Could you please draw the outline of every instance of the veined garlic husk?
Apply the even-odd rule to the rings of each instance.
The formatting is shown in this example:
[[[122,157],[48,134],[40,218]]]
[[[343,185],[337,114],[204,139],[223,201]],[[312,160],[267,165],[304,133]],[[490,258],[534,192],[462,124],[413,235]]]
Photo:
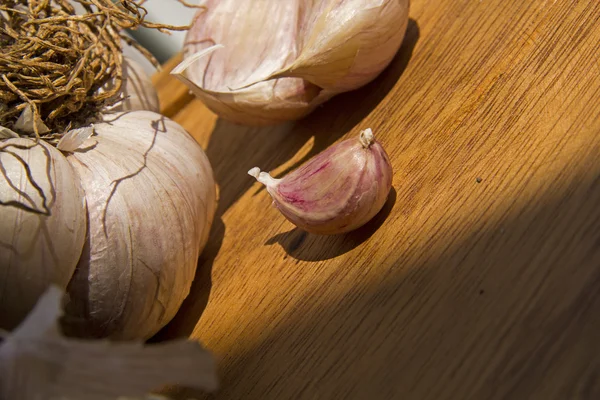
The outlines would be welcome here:
[[[184,48],[184,62],[173,71],[209,108],[223,118],[246,125],[267,125],[301,118],[335,95],[361,87],[374,79],[391,61],[402,43],[408,22],[409,0],[265,0],[261,2],[233,0],[209,0],[204,3],[207,9],[199,11],[187,36]],[[215,43],[224,47],[202,57],[196,57]]]
[[[1,285],[0,326],[8,330],[22,320],[49,284],[67,288],[70,296],[65,323],[68,333],[83,337],[109,337],[113,339],[148,339],[173,317],[188,294],[194,276],[199,255],[206,243],[216,208],[216,187],[210,163],[199,144],[178,124],[154,112],[137,111],[104,115],[105,122],[69,131],[58,143],[56,148],[44,142],[26,138],[0,139],[0,220],[2,227],[0,234],[0,281]]]
[[[330,147],[309,160],[299,168],[280,179],[276,179],[256,167],[247,172],[265,185],[275,205],[288,220],[305,231],[317,234],[339,234],[357,229],[373,218],[383,208],[391,189],[393,171],[387,154],[381,144],[375,140],[371,129],[366,129],[360,133],[359,137],[346,140]]]
[[[0,140],[0,328],[10,330],[17,326],[32,308],[50,283],[65,289],[70,280],[81,254],[86,232],[86,211],[84,195],[79,180],[65,158],[56,148],[43,142],[36,143],[23,137]]]
[[[95,125],[97,143],[92,151],[73,152],[67,158],[79,176],[86,196],[88,211],[88,235],[81,258],[69,287],[71,301],[67,305],[67,321],[69,330],[79,336],[111,337],[115,339],[147,338],[155,333],[173,317],[188,294],[195,272],[199,255],[207,240],[216,207],[216,189],[211,166],[202,149],[184,129],[173,121],[152,112],[138,111],[106,117],[112,121]]]

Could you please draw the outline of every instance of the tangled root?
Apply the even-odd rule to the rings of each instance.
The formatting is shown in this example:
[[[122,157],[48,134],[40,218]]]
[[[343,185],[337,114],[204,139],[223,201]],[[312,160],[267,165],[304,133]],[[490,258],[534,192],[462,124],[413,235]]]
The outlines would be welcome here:
[[[121,92],[123,71],[122,46],[123,41],[135,47],[158,67],[157,62],[149,52],[123,34],[123,30],[144,27],[166,32],[173,30],[187,30],[188,26],[176,26],[152,23],[145,20],[147,12],[142,1],[126,0],[73,0],[86,11],[79,15],[68,0],[3,0],[0,6],[0,125],[12,129],[22,111],[30,105],[35,120],[39,119],[53,132],[59,132],[87,124],[97,116],[102,109],[121,100]],[[36,137],[40,137],[38,129],[34,124]],[[193,7],[183,1],[179,1],[189,7]]]

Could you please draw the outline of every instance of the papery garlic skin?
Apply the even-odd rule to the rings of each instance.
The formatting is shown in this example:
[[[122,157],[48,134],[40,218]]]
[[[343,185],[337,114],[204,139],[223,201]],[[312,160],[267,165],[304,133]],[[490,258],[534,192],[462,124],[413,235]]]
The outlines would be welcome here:
[[[296,59],[282,70],[275,73],[273,77],[299,77],[329,91],[339,93],[356,89],[372,81],[391,62],[401,45],[408,25],[409,0],[338,0],[312,1],[306,1],[303,23],[305,36],[298,38],[300,51]]]
[[[108,107],[106,111],[116,112],[123,111],[145,110],[150,111],[159,112],[160,106],[158,95],[156,90],[150,78],[141,65],[132,59],[127,57],[123,57],[123,72],[122,95],[124,100],[112,106]],[[109,87],[115,84],[111,81],[107,86]]]
[[[72,276],[82,251],[86,229],[86,212],[85,197],[78,178],[63,155],[52,146],[42,141],[36,144],[33,140],[24,138],[0,140],[0,328],[10,330],[20,323],[34,306],[40,295],[53,283],[64,289]]]
[[[301,118],[335,95],[361,87],[375,78],[391,61],[400,47],[408,24],[409,0],[264,0],[259,2],[234,0],[207,0],[204,4],[207,9],[199,11],[187,35],[184,47],[184,57],[188,59],[215,44],[221,44],[223,48],[195,61],[176,75],[189,86],[190,90],[218,115],[234,122],[247,125],[268,125]]]
[[[348,139],[330,147],[309,160],[299,168],[280,179],[274,179],[268,173],[262,172],[257,168],[250,169],[249,174],[265,185],[275,205],[284,216],[295,225],[308,232],[318,234],[339,234],[357,229],[373,218],[383,208],[391,189],[393,171],[387,154],[379,142],[375,141],[371,130],[367,129],[360,134],[359,138]]]
[[[64,291],[53,284],[40,298],[36,305],[19,326],[11,332],[3,332],[0,344],[0,399],[12,400],[166,400],[166,397],[147,394],[163,386],[176,383],[185,387],[214,391],[219,385],[214,358],[198,341],[181,339],[151,344],[145,344],[139,340],[126,343],[117,343],[106,340],[83,340],[64,336],[59,326],[63,315]]]
[[[67,304],[67,325],[69,332],[86,337],[109,337],[113,339],[147,339],[171,320],[188,294],[195,272],[199,255],[206,243],[216,208],[216,188],[211,167],[205,154],[196,141],[178,124],[158,114],[144,111],[137,111],[106,117],[112,121],[95,125],[97,145],[92,150],[72,153],[68,159],[80,177],[87,201],[89,217],[88,238],[80,261],[69,288],[72,301]]]

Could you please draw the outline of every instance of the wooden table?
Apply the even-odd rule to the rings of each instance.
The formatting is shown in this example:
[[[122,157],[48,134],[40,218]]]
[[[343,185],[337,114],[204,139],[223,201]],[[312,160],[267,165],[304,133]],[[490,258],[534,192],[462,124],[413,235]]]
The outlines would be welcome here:
[[[596,0],[412,0],[411,20],[403,46],[390,67],[377,80],[360,90],[337,97],[305,119],[294,124],[260,129],[239,127],[218,119],[165,72],[155,77],[165,114],[181,123],[207,151],[220,187],[220,202],[210,241],[202,256],[192,293],[171,325],[159,335],[159,340],[187,334],[202,341],[217,357],[222,388],[211,399],[562,399],[600,399],[600,2]],[[272,206],[268,194],[245,172],[256,165],[280,176],[327,147],[370,126],[390,154],[394,170],[393,192],[382,213],[361,230],[339,237],[319,237],[296,230]]]

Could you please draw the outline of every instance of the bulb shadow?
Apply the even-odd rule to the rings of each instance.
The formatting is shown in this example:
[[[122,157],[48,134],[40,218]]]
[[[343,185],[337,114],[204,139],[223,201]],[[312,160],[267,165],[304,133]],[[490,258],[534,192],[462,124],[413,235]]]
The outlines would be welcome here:
[[[289,231],[275,235],[266,241],[265,245],[279,244],[285,251],[287,255],[295,259],[305,261],[320,261],[335,258],[352,250],[369,239],[383,224],[387,219],[391,212],[395,204],[397,196],[396,190],[392,188],[383,207],[377,215],[363,226],[354,231],[338,235],[317,235],[305,232],[297,227]]]

